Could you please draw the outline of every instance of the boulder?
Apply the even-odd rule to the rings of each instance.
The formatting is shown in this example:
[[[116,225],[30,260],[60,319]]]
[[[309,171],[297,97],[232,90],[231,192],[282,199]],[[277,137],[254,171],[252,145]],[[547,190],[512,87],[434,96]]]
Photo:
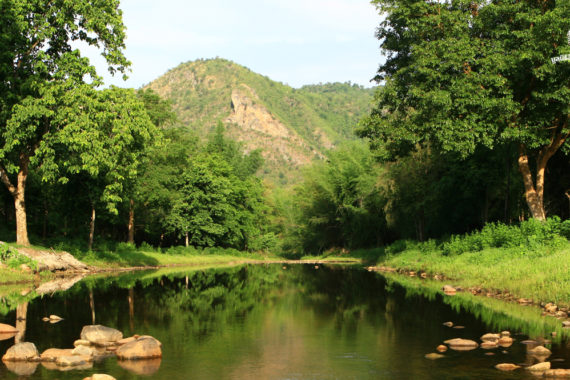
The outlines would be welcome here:
[[[3,361],[39,361],[40,359],[38,351],[36,347],[33,343],[27,342],[23,342],[14,345],[8,349],[6,353],[2,358]]]
[[[425,357],[426,359],[435,360],[440,359],[445,357],[446,356],[436,353],[428,353],[430,354],[426,354]]]
[[[87,340],[79,339],[75,341],[74,341],[73,345],[75,346],[73,347],[77,347],[81,345],[86,346],[91,346],[91,342]]]
[[[56,315],[50,315],[49,318],[50,321],[60,321],[64,319]]]
[[[439,352],[446,352],[448,348],[446,348],[448,347],[444,345],[440,345],[438,346],[437,346],[436,350]]]
[[[512,345],[514,340],[511,337],[507,336],[503,336],[498,340],[498,344],[502,347],[508,347]]]
[[[453,322],[449,321],[448,322],[444,322],[443,325],[447,327],[451,327],[453,326]]]
[[[123,338],[123,334],[118,330],[108,327],[100,325],[91,325],[87,326],[84,326],[81,332],[81,339],[86,340],[94,344],[103,344],[111,342],[115,342]]]
[[[510,363],[502,363],[495,365],[495,369],[496,368],[502,371],[512,371],[522,367],[521,366]]]
[[[549,362],[543,362],[527,367],[526,369],[534,372],[538,372],[545,371],[551,368],[551,363]]]
[[[570,378],[570,369],[549,369],[544,372],[543,377],[552,378]]]
[[[80,356],[85,356],[90,357],[94,356],[94,352],[90,347],[82,345],[79,345],[71,351],[71,355]]]
[[[72,355],[72,349],[64,349],[52,348],[45,350],[40,356],[41,362],[55,362],[59,357],[64,356],[68,356]]]
[[[570,321],[564,321],[562,322],[563,326],[564,327],[570,327]]]
[[[510,331],[502,331],[500,334],[501,337],[510,337],[511,335]]]
[[[121,345],[135,341],[137,339],[134,337],[127,337],[129,338],[124,338],[116,342],[119,345]]]
[[[17,333],[18,331],[15,327],[11,326],[12,325],[4,324],[0,323],[0,334],[10,334]]]
[[[456,339],[452,339],[444,341],[444,343],[449,345],[451,347],[471,347],[476,348],[478,347],[478,343],[472,340],[465,339],[459,338],[454,338]]]
[[[139,359],[158,358],[162,357],[161,343],[154,338],[150,337],[141,337],[133,342],[127,343],[119,347],[116,351],[117,357],[121,360],[132,360]]]
[[[489,333],[482,335],[480,339],[483,341],[498,341],[501,337],[499,334]]]

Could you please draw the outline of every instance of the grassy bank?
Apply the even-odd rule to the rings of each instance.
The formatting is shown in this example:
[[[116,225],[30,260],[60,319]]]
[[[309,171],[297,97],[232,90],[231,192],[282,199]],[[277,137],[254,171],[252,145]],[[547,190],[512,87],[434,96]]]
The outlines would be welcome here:
[[[562,223],[556,219],[543,223],[532,221],[525,222],[519,226],[489,225],[479,232],[462,236],[455,236],[444,242],[431,241],[423,243],[400,241],[383,249],[354,252],[356,256],[364,257],[374,264],[404,270],[422,271],[431,276],[438,274],[445,276],[453,285],[467,287],[480,287],[492,290],[507,291],[518,297],[530,298],[536,301],[553,302],[570,306],[570,242],[568,238],[570,222]]]

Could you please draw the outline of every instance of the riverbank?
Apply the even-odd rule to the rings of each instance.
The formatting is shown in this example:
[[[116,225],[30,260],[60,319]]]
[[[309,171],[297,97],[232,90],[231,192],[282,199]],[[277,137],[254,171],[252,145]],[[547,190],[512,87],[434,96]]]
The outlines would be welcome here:
[[[61,267],[57,270],[48,270],[44,264],[31,262],[20,258],[19,253],[25,254],[27,258],[44,256],[48,253],[58,258],[68,256],[67,252],[59,251],[39,246],[33,246],[24,248],[9,243],[5,245],[12,251],[12,262],[0,263],[0,285],[23,283],[38,283],[52,279],[56,274],[71,275],[78,273],[87,274],[106,272],[161,268],[176,267],[205,267],[244,264],[266,264],[281,263],[285,264],[302,263],[337,263],[360,264],[361,260],[355,257],[326,255],[317,257],[304,257],[299,260],[289,260],[275,254],[243,252],[231,249],[213,248],[202,249],[179,247],[163,252],[159,250],[146,248],[137,248],[131,245],[123,245],[114,251],[77,251],[73,253],[73,258],[85,264],[85,268],[78,268],[76,263],[71,263],[68,269]]]
[[[447,254],[442,248],[432,244],[410,244],[401,251],[393,252],[389,249],[380,249],[358,252],[359,256],[375,257],[374,266],[382,271],[392,271],[414,276],[430,278],[443,279],[445,283],[481,294],[507,299],[527,299],[536,304],[553,302],[559,305],[570,306],[570,241],[556,246],[533,250],[522,250],[518,248],[489,248],[478,251],[464,252],[460,254]]]

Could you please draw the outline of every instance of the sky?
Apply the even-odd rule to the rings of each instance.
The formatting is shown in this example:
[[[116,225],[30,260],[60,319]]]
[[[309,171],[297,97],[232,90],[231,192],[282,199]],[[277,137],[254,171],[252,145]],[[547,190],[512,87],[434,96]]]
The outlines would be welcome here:
[[[140,88],[181,63],[203,58],[225,58],[247,67],[253,71],[294,87],[322,82],[351,82],[369,87],[375,84],[369,81],[374,75],[382,59],[378,41],[374,35],[381,18],[368,0],[162,0],[121,0],[121,7],[127,34],[125,55],[132,63],[129,79],[125,82],[119,76],[113,77],[108,74],[103,59],[94,51],[83,51],[96,66],[99,74],[104,76],[105,83],[125,87]]]

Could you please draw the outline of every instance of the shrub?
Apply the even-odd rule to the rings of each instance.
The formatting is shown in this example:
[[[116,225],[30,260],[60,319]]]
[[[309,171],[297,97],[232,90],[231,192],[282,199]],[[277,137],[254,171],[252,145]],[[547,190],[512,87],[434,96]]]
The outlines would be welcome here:
[[[546,248],[558,248],[566,244],[570,236],[570,221],[561,222],[559,217],[553,217],[544,222],[533,219],[521,222],[519,226],[510,226],[500,223],[489,223],[482,230],[465,235],[454,235],[449,240],[443,244],[442,248],[444,255],[455,254],[460,254],[471,251],[480,251],[489,248],[517,248],[524,252],[534,251]]]

